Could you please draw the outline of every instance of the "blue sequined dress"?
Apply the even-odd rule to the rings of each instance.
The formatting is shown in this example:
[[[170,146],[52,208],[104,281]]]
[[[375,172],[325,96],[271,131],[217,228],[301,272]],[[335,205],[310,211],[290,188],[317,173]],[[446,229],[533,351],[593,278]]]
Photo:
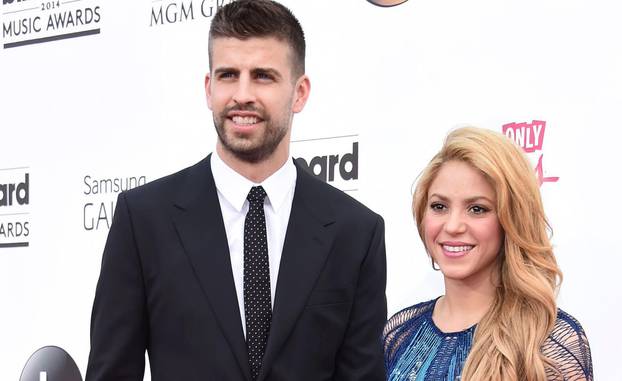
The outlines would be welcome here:
[[[446,333],[439,330],[432,320],[432,314],[436,299],[404,309],[393,316],[387,323],[384,330],[385,365],[387,369],[388,381],[459,381],[464,364],[471,347],[476,326],[458,332]],[[553,330],[542,348],[543,353],[555,362],[560,373],[547,370],[547,378],[553,381],[593,380],[592,364],[590,350],[586,335],[579,323],[572,316],[559,309],[557,319]]]

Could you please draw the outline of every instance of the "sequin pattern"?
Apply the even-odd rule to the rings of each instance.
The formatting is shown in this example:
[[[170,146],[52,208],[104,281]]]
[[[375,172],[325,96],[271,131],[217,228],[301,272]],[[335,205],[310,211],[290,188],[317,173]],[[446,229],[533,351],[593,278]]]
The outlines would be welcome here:
[[[432,314],[436,300],[432,300],[405,309],[394,315],[387,323],[384,330],[385,363],[389,381],[460,381],[463,368],[472,345],[476,327],[474,326],[462,331],[451,333],[444,333],[437,328],[432,319]],[[555,362],[556,369],[547,368],[547,379],[553,381],[594,380],[590,350],[586,335],[579,323],[572,316],[558,309],[558,317],[554,328],[542,348],[543,353]]]

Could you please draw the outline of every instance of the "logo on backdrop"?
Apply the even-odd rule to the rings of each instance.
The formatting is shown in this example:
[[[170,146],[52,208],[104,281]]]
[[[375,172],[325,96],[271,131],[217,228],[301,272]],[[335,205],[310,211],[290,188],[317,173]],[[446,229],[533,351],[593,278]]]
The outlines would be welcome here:
[[[408,0],[367,0],[368,2],[381,7],[390,7],[402,4],[406,2]]]
[[[346,192],[358,191],[359,165],[359,148],[358,135],[345,135],[347,136],[326,137],[302,140],[294,140],[291,145],[292,153],[296,158],[298,164],[316,177]]]
[[[100,33],[99,24],[101,20],[101,7],[97,3],[102,0],[45,0],[41,1],[25,0],[2,0],[2,36],[4,49],[86,36]]]
[[[210,19],[214,16],[218,9],[234,1],[235,0],[183,0],[179,1],[175,0],[166,0],[164,1],[152,2],[151,10],[150,23],[150,27],[193,21],[197,19]]]
[[[116,200],[119,193],[145,184],[147,181],[145,176],[131,177],[97,178],[90,175],[83,176],[83,194],[86,199],[83,208],[83,228],[87,231],[96,231],[102,229],[109,229],[111,225],[116,203]]]
[[[0,249],[6,248],[29,247],[30,231],[30,171],[28,167],[0,168]]]
[[[60,347],[52,346],[47,346],[37,350],[28,360],[18,381],[53,381],[57,380],[70,381],[82,381],[82,377],[76,364],[70,355]]]
[[[543,159],[544,155],[543,150],[543,145],[546,128],[546,121],[533,120],[531,123],[510,123],[502,126],[502,130],[505,135],[516,142],[526,153],[539,155],[535,169],[540,186],[546,182],[557,182],[560,177],[549,176],[545,176],[545,171],[543,168]]]

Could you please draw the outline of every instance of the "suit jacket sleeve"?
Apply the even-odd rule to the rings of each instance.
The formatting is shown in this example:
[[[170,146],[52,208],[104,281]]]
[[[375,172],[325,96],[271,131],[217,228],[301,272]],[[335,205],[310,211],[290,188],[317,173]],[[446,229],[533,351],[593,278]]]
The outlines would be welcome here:
[[[384,236],[384,223],[381,217],[377,216],[376,225],[364,260],[361,266],[356,292],[349,323],[342,345],[338,353],[334,381],[382,381],[386,380],[381,339],[381,333],[386,320],[387,311],[385,294],[386,280],[386,258]]]
[[[118,381],[143,380],[144,373],[145,351],[147,344],[148,330],[145,289],[130,210],[125,194],[121,193],[118,198],[115,212],[103,255],[100,276],[97,286],[91,321],[91,346],[86,377],[86,381]]]

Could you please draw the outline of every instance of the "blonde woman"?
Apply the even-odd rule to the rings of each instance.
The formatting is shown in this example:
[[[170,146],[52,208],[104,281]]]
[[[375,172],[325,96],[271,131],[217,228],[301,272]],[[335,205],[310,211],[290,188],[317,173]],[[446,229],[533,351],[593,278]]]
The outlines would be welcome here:
[[[384,331],[385,360],[389,380],[535,381],[556,380],[593,380],[592,364],[588,340],[579,322],[556,306],[555,296],[562,276],[552,251],[538,185],[532,167],[520,149],[502,134],[478,128],[460,128],[449,134],[441,150],[423,171],[416,186],[412,207],[418,230],[435,269],[439,269],[444,276],[445,294],[439,298],[404,309],[389,320]]]

